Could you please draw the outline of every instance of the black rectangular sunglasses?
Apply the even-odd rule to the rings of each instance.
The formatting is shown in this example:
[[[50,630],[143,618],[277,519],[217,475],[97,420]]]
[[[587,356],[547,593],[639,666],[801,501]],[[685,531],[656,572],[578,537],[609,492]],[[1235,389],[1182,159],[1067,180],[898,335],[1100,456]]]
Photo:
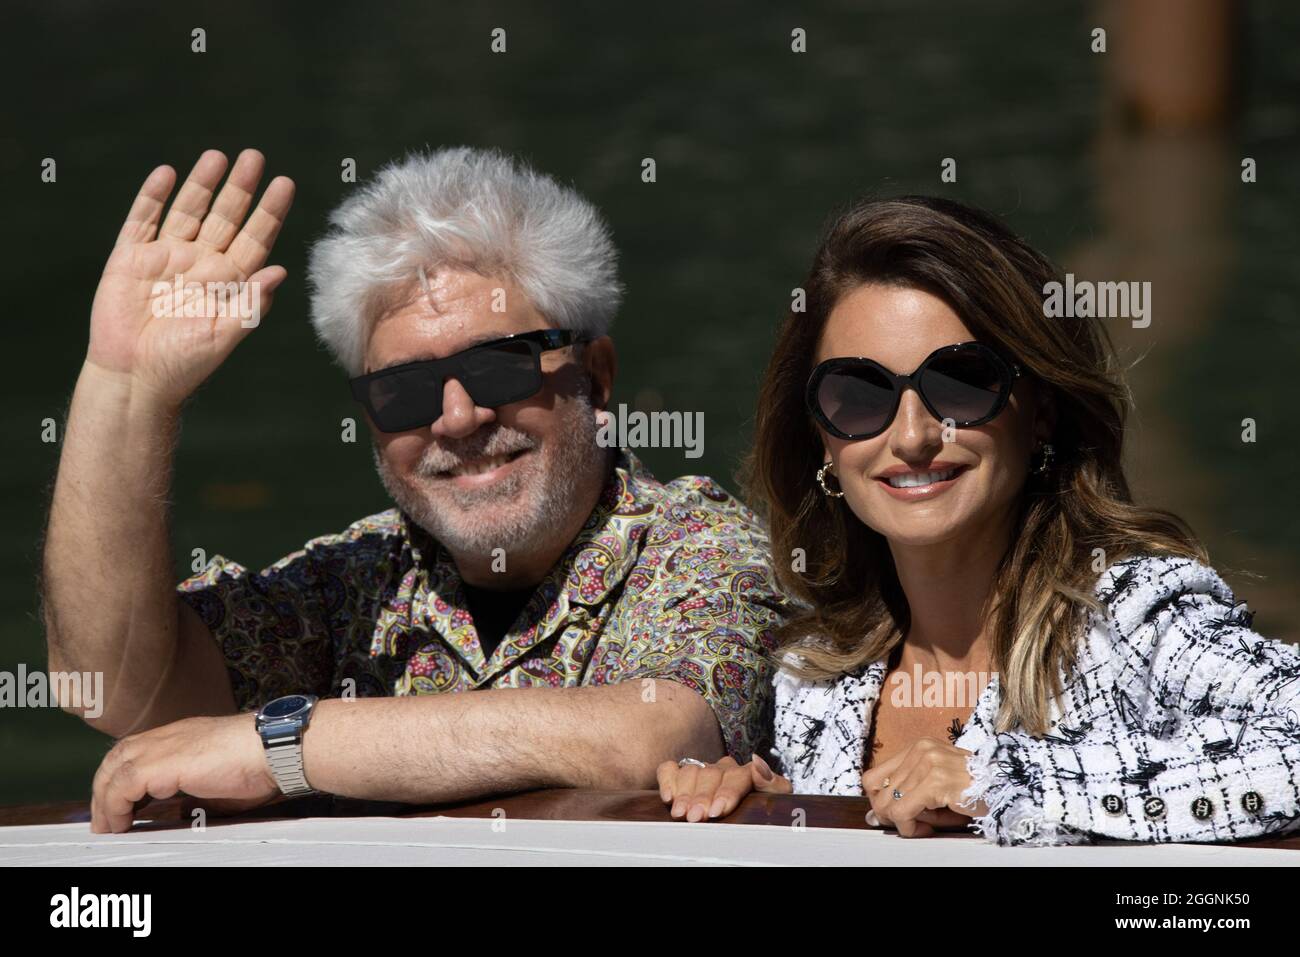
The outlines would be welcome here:
[[[475,345],[444,358],[410,362],[350,379],[353,397],[363,404],[376,427],[384,432],[400,432],[428,425],[441,417],[445,379],[455,378],[478,406],[495,408],[536,395],[542,386],[541,353],[591,340],[566,330],[546,329],[504,337]]]

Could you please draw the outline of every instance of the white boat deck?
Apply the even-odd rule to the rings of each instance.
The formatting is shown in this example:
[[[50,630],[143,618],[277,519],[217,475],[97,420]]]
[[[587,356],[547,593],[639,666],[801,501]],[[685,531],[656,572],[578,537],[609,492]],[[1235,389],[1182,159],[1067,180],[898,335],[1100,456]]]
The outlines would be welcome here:
[[[1212,845],[1110,845],[1086,847],[998,848],[973,835],[949,835],[909,840],[888,831],[748,825],[450,818],[333,817],[221,824],[205,829],[141,830],[119,835],[92,835],[86,823],[0,827],[0,866],[156,866],[411,865],[437,866],[772,865],[926,866],[999,865],[1028,866],[1300,866],[1300,854],[1293,850]]]

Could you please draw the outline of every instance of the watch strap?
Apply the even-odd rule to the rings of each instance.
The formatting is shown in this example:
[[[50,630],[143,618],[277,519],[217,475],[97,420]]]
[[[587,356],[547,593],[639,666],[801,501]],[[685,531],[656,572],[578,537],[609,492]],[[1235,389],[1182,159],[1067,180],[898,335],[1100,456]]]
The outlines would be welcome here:
[[[275,742],[271,741],[265,742],[266,756],[273,776],[283,794],[290,796],[314,793],[314,789],[307,783],[304,770],[301,734]]]

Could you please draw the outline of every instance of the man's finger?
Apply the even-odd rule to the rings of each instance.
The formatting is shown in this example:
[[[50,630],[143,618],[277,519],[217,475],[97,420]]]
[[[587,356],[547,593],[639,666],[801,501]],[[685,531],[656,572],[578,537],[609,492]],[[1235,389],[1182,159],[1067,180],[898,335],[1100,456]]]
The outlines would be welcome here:
[[[270,311],[275,291],[287,277],[287,272],[282,266],[272,266],[261,269],[246,281],[251,285],[250,296],[251,316],[235,315],[238,310],[228,310],[226,317],[217,317],[223,321],[227,321],[240,330],[236,338],[241,338],[258,325],[262,317]]]
[[[192,241],[197,237],[215,190],[228,166],[228,159],[218,150],[208,150],[202,154],[191,171],[162,223],[160,234],[177,240]]]
[[[295,187],[293,180],[280,175],[269,183],[254,211],[227,249],[227,254],[244,277],[251,275],[265,264],[294,199]]]
[[[112,774],[105,787],[103,797],[103,811],[110,831],[116,833],[129,831],[134,821],[136,809],[151,798],[158,799],[170,798],[180,791],[179,777],[176,772],[157,762],[142,758],[134,760],[124,760]]]
[[[103,811],[102,795],[117,766],[122,762],[125,752],[123,742],[119,741],[107,752],[97,768],[92,781],[91,820],[91,829],[93,833],[102,833],[107,831],[107,821]]]
[[[212,205],[211,211],[205,216],[196,241],[216,251],[224,251],[238,233],[251,205],[265,166],[265,159],[262,153],[254,149],[246,149],[240,153],[225,182]]]
[[[105,777],[99,795],[99,809],[103,830],[113,833],[129,830],[132,823],[135,804],[146,792],[138,766],[134,760],[123,760]]]
[[[115,246],[131,243],[142,243],[152,241],[156,236],[163,208],[175,185],[176,173],[172,167],[164,165],[154,169],[146,178],[133,202],[116,240]]]

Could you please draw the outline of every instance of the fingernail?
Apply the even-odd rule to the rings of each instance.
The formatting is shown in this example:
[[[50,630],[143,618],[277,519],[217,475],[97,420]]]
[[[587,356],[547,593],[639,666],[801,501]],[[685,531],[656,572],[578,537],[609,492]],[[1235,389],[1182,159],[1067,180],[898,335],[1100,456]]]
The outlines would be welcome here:
[[[703,819],[705,815],[705,810],[702,805],[696,804],[691,807],[687,817],[687,822],[697,822]]]
[[[707,815],[711,818],[715,818],[722,814],[725,804],[725,800],[720,797],[714,799],[714,801],[710,807]]]
[[[753,754],[753,761],[757,767],[761,778],[765,781],[771,781],[774,777],[774,773],[768,764],[758,753]]]
[[[874,827],[879,827],[880,823],[879,819],[874,810],[869,810],[866,814],[865,818],[867,825]]]
[[[670,814],[673,817],[681,817],[685,810],[685,802],[679,798],[673,805]]]

